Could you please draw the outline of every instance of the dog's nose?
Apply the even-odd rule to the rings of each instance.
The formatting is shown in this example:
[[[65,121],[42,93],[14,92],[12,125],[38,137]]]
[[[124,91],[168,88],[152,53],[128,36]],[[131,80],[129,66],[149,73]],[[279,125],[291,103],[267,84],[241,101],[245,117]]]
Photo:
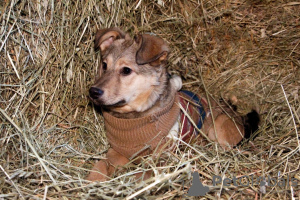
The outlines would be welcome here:
[[[92,99],[96,99],[103,95],[104,91],[100,89],[95,87],[91,87],[89,90],[89,94]]]

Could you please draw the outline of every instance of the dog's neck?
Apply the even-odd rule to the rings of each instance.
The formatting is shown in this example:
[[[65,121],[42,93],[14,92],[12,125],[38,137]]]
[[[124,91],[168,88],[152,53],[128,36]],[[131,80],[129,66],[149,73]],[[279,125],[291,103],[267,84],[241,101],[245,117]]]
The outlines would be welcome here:
[[[180,109],[178,105],[179,101],[179,95],[176,94],[170,102],[165,107],[158,110],[154,113],[142,117],[131,119],[126,119],[113,116],[106,112],[103,113],[105,123],[106,133],[107,138],[112,148],[130,160],[136,157],[141,156],[145,156],[151,154],[159,148],[161,148],[167,144],[170,138],[166,137],[178,119],[180,113]]]
[[[151,114],[155,113],[163,108],[167,105],[173,100],[175,95],[177,91],[174,87],[172,87],[170,80],[169,82],[169,77],[167,73],[168,72],[164,72],[159,80],[160,84],[154,87],[152,94],[150,95],[145,104],[145,108],[144,111],[140,112],[136,112],[136,111],[128,113],[120,113],[109,110],[105,110],[108,112],[112,115],[119,118],[129,119],[132,118],[137,118],[151,115]]]

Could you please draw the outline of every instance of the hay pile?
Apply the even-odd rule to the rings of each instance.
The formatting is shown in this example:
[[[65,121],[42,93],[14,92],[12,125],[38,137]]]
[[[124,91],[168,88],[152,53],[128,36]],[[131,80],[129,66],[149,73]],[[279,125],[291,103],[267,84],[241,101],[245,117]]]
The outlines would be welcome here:
[[[0,179],[0,199],[111,199],[120,198],[161,199],[184,198],[192,182],[191,171],[198,171],[203,184],[210,186],[210,192],[204,197],[210,199],[291,199],[300,198],[299,145],[300,104],[299,100],[300,80],[300,3],[287,0],[278,1],[240,0],[218,1],[170,0],[144,1],[140,0],[134,1],[111,0],[61,1],[6,0],[0,2]],[[94,34],[98,28],[117,26],[133,34],[140,32],[152,32],[168,41],[172,50],[170,57],[169,68],[171,72],[182,76],[185,89],[206,92],[214,97],[227,99],[232,95],[237,95],[239,112],[245,113],[254,107],[261,113],[262,122],[256,139],[230,151],[225,152],[214,144],[204,146],[190,146],[174,153],[166,152],[165,168],[157,169],[154,160],[145,160],[157,173],[154,178],[144,182],[135,182],[130,175],[147,169],[144,165],[132,166],[126,173],[118,174],[110,181],[102,183],[88,183],[84,178],[95,161],[102,158],[109,146],[106,140],[102,117],[93,108],[86,97],[89,86],[93,83],[99,60],[99,54],[94,52],[93,47]],[[212,186],[212,179],[215,175],[231,178],[244,176],[282,178],[292,177],[298,180],[298,186],[275,187],[254,185],[246,186]]]

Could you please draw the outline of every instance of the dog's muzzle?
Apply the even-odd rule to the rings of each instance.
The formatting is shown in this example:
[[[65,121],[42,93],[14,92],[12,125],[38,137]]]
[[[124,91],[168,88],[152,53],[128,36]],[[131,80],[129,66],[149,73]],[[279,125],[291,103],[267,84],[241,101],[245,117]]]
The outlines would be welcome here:
[[[100,89],[95,87],[91,87],[89,90],[89,96],[94,100],[95,100],[102,96],[104,92],[104,91]]]

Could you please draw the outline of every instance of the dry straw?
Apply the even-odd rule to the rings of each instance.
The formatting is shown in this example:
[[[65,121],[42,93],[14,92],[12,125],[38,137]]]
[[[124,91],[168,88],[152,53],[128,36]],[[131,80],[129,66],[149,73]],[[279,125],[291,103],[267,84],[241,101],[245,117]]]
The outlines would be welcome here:
[[[134,1],[108,0],[104,1],[88,0],[83,1],[27,0],[0,0],[0,181],[0,199],[114,199],[118,198],[137,199],[179,199],[186,195],[192,181],[191,171],[198,171],[203,184],[210,186],[210,191],[204,198],[209,199],[300,199],[300,164],[299,143],[300,105],[299,99],[300,81],[300,2],[285,0],[278,1],[240,0],[217,1],[199,0],[180,0]],[[86,97],[89,86],[93,83],[99,61],[99,54],[94,52],[93,47],[94,34],[98,28],[117,26],[134,35],[139,32],[149,32],[154,33],[168,41],[172,50],[170,55],[169,70],[174,74],[180,74],[184,83],[184,88],[220,99],[226,99],[236,96],[238,111],[243,114],[255,107],[261,115],[262,120],[256,139],[228,151],[224,151],[212,142],[205,146],[198,146],[194,144],[185,144],[174,152],[162,152],[162,160],[147,159],[139,166],[130,165],[121,173],[116,174],[111,180],[101,183],[92,183],[83,180],[95,161],[103,158],[109,146],[106,139],[102,116],[92,106]],[[281,178],[294,177],[299,181],[297,186],[275,187],[254,185],[236,187],[212,186],[213,175],[227,177],[248,175]],[[155,176],[147,181],[139,182],[133,179],[133,174],[153,169]],[[162,161],[164,165],[157,167],[157,163]]]

